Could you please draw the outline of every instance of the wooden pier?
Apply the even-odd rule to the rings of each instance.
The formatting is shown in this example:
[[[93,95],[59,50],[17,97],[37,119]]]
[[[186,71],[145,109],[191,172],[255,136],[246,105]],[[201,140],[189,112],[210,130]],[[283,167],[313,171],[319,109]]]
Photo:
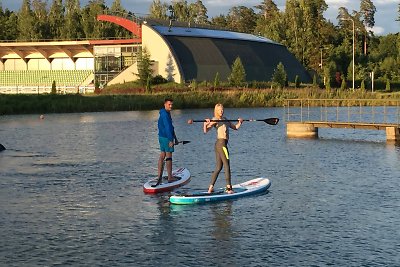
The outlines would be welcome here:
[[[286,102],[286,112],[287,136],[291,138],[318,138],[318,128],[338,128],[353,129],[376,130],[382,130],[386,131],[386,140],[389,142],[400,142],[400,100],[378,99],[336,99],[332,100],[324,99],[288,99]]]

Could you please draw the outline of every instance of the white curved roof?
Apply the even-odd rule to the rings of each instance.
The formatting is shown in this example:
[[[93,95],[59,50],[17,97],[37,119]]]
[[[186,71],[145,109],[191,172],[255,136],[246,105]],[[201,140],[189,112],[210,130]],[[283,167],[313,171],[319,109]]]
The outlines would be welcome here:
[[[165,26],[152,26],[156,31],[165,36],[177,36],[198,37],[215,38],[222,39],[241,40],[258,42],[269,43],[279,45],[282,45],[262,36],[258,36],[250,34],[228,31],[197,28],[172,27],[169,31],[169,27]]]

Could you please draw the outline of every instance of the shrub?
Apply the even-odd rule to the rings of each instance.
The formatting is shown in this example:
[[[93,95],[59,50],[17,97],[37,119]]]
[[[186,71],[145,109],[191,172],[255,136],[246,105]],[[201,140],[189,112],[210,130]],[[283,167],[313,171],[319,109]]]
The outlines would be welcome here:
[[[232,86],[238,87],[242,86],[246,78],[246,73],[243,65],[241,61],[240,57],[237,57],[232,65],[232,71],[228,78],[229,84]]]

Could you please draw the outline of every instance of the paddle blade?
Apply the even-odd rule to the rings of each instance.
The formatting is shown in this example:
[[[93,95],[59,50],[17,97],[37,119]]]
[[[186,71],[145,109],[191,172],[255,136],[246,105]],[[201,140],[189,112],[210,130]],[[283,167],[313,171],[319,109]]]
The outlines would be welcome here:
[[[175,145],[182,144],[184,145],[189,143],[192,141],[178,141],[180,142],[176,142]]]
[[[266,123],[272,125],[277,125],[279,121],[279,118],[269,118],[264,120],[262,120]]]

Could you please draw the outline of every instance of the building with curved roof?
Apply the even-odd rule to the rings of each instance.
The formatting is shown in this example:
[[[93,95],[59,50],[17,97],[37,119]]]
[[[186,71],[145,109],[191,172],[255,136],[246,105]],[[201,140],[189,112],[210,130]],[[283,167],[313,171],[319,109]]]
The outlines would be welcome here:
[[[145,19],[141,20],[135,18],[131,20],[111,15],[99,15],[98,20],[105,21],[117,24],[132,32],[132,39],[114,40],[54,41],[34,42],[8,42],[0,43],[0,93],[34,93],[49,92],[51,88],[51,82],[55,82],[60,92],[76,92],[88,86],[94,88],[95,84],[102,86],[138,80],[137,52],[146,47],[152,61],[153,74],[162,76],[168,80],[179,83],[193,81],[213,81],[218,73],[221,81],[227,80],[231,72],[231,67],[236,58],[240,58],[245,69],[247,81],[270,81],[277,66],[280,62],[284,65],[289,81],[294,81],[297,74],[302,82],[311,82],[311,77],[304,67],[288,50],[285,46],[263,37],[243,33],[221,30],[173,25],[166,26],[159,22]]]
[[[249,34],[227,31],[207,29],[176,27],[143,24],[142,31],[143,36],[142,45],[147,48],[151,55],[151,58],[158,63],[158,71],[162,76],[172,78],[177,82],[194,80],[201,81],[213,81],[218,71],[221,80],[226,80],[231,72],[231,67],[236,58],[239,56],[246,71],[246,79],[249,81],[270,81],[277,66],[281,61],[285,67],[289,81],[294,81],[297,74],[303,82],[310,82],[311,78],[309,74],[301,63],[288,51],[286,47],[280,44],[263,37]]]

